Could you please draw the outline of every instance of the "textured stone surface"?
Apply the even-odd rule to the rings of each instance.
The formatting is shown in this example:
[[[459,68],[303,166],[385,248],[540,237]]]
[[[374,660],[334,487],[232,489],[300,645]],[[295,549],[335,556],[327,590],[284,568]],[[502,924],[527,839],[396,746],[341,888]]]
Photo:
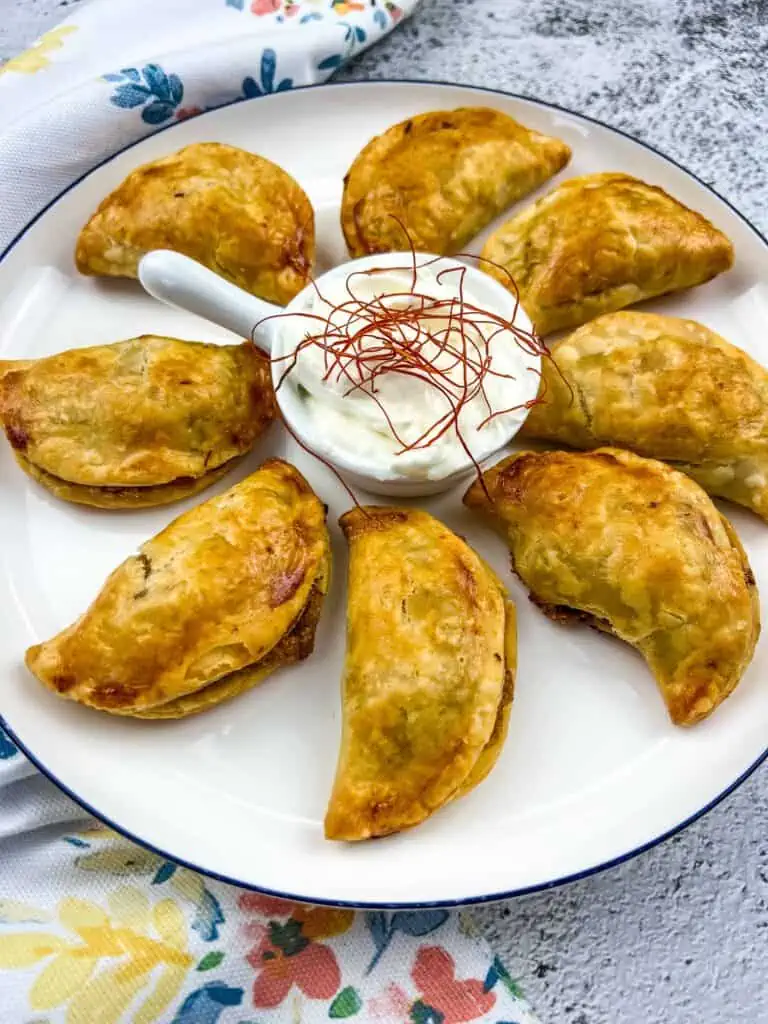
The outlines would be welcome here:
[[[434,78],[508,89],[583,111],[647,140],[703,177],[764,230],[768,230],[768,106],[768,3],[764,0],[424,0],[418,16],[343,74],[348,79],[397,77]],[[768,1018],[768,770],[763,769],[721,806],[680,836],[620,868],[563,889],[479,911],[476,916],[523,984],[547,1024],[763,1024]],[[9,56],[73,10],[77,0],[0,0],[0,58]]]

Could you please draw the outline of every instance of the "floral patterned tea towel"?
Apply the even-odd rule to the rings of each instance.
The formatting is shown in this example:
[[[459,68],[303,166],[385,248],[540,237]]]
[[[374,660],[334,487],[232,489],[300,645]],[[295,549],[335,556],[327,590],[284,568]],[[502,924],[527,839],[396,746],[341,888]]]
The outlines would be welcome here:
[[[43,206],[104,158],[162,126],[232,101],[324,81],[354,55],[381,39],[411,13],[420,0],[96,0],[38,40],[30,49],[0,67],[0,253]]]
[[[0,1019],[3,1024],[315,1024],[342,1019],[358,1024],[537,1024],[514,981],[475,930],[467,913],[434,908],[411,912],[363,912],[298,904],[245,891],[205,878],[134,844],[83,816],[83,811],[37,772],[0,729]]]

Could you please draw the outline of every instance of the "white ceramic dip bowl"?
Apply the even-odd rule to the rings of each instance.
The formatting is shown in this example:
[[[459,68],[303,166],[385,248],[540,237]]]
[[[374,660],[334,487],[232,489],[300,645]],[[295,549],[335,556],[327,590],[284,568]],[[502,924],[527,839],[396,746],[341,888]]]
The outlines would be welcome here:
[[[188,257],[172,251],[158,250],[146,254],[139,263],[139,280],[147,292],[164,303],[197,314],[244,338],[249,338],[270,357],[277,398],[285,423],[300,443],[337,469],[349,484],[375,494],[404,497],[435,494],[467,480],[475,471],[475,466],[508,444],[523,424],[529,403],[536,398],[540,380],[540,358],[535,345],[519,344],[511,333],[494,328],[497,335],[487,346],[515,345],[515,374],[503,382],[505,411],[488,427],[474,431],[468,440],[474,460],[454,447],[448,465],[429,465],[429,448],[423,448],[416,465],[404,455],[376,459],[376,452],[364,441],[377,438],[362,420],[359,431],[351,419],[349,429],[323,430],[323,408],[312,402],[322,402],[325,392],[313,391],[309,402],[307,389],[292,382],[293,371],[286,373],[298,344],[308,334],[319,330],[320,319],[306,314],[317,308],[318,296],[328,293],[338,296],[348,280],[365,283],[379,275],[396,274],[413,265],[415,255],[409,252],[375,254],[340,265],[310,284],[284,308],[267,303],[234,285]],[[532,324],[512,293],[478,267],[453,258],[415,254],[416,268],[434,267],[443,283],[463,279],[463,292],[476,309],[485,310],[528,334]],[[341,395],[338,391],[329,397],[338,412]],[[492,382],[499,393],[501,376],[496,371]],[[387,384],[390,395],[400,396],[392,388],[394,373]],[[403,387],[413,387],[413,381],[401,376]],[[490,365],[499,362],[494,354]],[[451,426],[455,443],[456,428]]]

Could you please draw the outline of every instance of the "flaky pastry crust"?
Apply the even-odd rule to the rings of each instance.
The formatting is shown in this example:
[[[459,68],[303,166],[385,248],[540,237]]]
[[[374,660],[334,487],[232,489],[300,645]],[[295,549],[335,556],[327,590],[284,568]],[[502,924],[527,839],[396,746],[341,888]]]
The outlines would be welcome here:
[[[315,253],[314,213],[310,201],[300,186],[283,168],[260,156],[229,145],[211,142],[191,144],[177,152],[137,168],[101,204],[82,230],[77,241],[75,259],[78,270],[87,275],[136,278],[138,262],[145,253],[154,249],[172,249],[195,259],[246,290],[271,302],[286,304],[307,284]]]
[[[431,515],[419,510],[369,506],[346,513],[339,521],[350,546],[348,593],[347,645],[343,687],[343,736],[336,778],[325,821],[326,836],[331,839],[358,840],[385,835],[416,825],[450,800],[476,786],[492,768],[503,745],[513,693],[516,651],[515,614],[498,578],[467,544]]]
[[[289,464],[273,458],[239,484],[180,516],[113,572],[83,617],[52,639],[27,650],[26,665],[43,684],[62,697],[115,714],[145,717],[177,717],[203,710],[258,683],[269,671],[309,654],[329,573],[330,553],[324,507],[299,472]]]
[[[483,256],[506,269],[504,274],[490,267],[485,268],[508,287],[512,276],[524,307],[540,335],[583,323],[597,316],[652,297],[702,284],[732,266],[734,252],[730,240],[702,215],[686,207],[660,188],[623,173],[598,173],[567,180],[498,229],[485,244]]]
[[[697,481],[710,494],[732,500],[768,519],[768,372],[744,352],[698,322],[649,313],[623,312],[605,315],[585,325],[551,347],[551,358],[542,361],[541,403],[531,409],[520,436],[589,449],[611,444],[671,463]]]
[[[72,350],[25,364],[0,376],[0,421],[22,469],[61,499],[104,508],[135,508],[167,503],[198,492],[217,480],[250,448],[276,415],[268,361],[251,344],[220,346],[154,336],[144,336],[113,344]]]
[[[571,150],[564,142],[529,129],[499,110],[478,107],[426,113],[409,118],[371,140],[357,156],[346,177],[341,212],[342,228],[352,257],[377,252],[407,250],[411,243],[417,251],[445,255],[457,252],[500,213],[545,182],[569,161]]]
[[[735,531],[694,481],[663,463],[617,449],[603,448],[590,452],[524,452],[510,456],[483,474],[486,490],[476,481],[465,494],[465,504],[485,515],[509,543],[513,568],[544,612],[557,621],[583,620],[626,641],[643,655],[657,681],[674,724],[691,725],[713,712],[738,684],[753,655],[760,628],[758,595],[754,577]]]

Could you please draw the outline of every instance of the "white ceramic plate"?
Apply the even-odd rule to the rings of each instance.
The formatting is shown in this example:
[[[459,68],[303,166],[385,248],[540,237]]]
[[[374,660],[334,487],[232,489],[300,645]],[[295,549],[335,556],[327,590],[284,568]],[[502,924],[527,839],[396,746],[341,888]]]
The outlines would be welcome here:
[[[349,847],[324,841],[321,822],[333,775],[339,738],[339,682],[344,643],[346,554],[335,520],[350,502],[331,475],[274,428],[244,465],[217,487],[228,488],[270,454],[294,460],[329,506],[336,570],[312,658],[278,674],[254,691],[186,722],[152,723],[117,719],[59,700],[36,682],[23,668],[23,650],[66,626],[86,607],[111,569],[198,498],[169,508],[133,513],[94,512],[56,501],[19,472],[5,443],[0,448],[0,708],[7,727],[44,771],[89,809],[128,835],[186,864],[239,884],[305,899],[374,906],[478,901],[549,886],[624,859],[680,828],[718,800],[764,758],[768,744],[768,646],[764,637],[738,690],[710,720],[687,732],[672,727],[646,665],[630,648],[585,628],[563,628],[545,620],[510,574],[504,545],[463,511],[458,492],[423,504],[467,538],[507,581],[519,609],[519,675],[509,734],[502,757],[486,783],[412,832]],[[337,221],[343,175],[359,148],[375,133],[416,112],[472,104],[491,105],[570,143],[575,155],[559,179],[595,171],[623,169],[661,186],[714,221],[734,241],[738,260],[732,272],[688,294],[647,304],[652,309],[696,318],[767,363],[768,246],[736,212],[684,170],[624,135],[568,112],[495,92],[437,84],[369,83],[307,89],[245,102],[181,123],[131,147],[73,186],[28,227],[0,262],[0,357],[34,357],[151,332],[205,340],[225,335],[201,320],[156,304],[131,281],[99,281],[78,276],[71,257],[77,232],[103,196],[136,166],[195,141],[219,140],[257,151],[284,166],[306,188],[318,213],[320,270],[346,257]],[[768,594],[768,527],[746,511],[726,507],[744,543],[760,585]]]

